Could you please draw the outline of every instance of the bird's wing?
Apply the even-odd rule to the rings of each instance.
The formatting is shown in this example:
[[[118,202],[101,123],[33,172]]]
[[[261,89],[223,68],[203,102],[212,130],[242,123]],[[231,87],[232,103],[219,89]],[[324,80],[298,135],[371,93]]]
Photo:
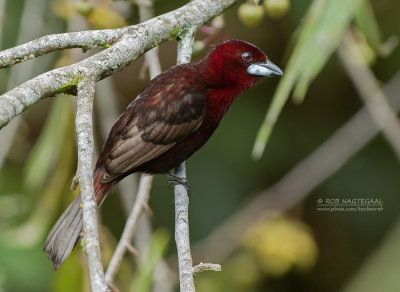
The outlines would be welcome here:
[[[168,94],[170,85],[163,88],[162,93],[153,94],[151,98],[138,97],[123,114],[114,126],[106,143],[105,148],[109,149],[107,158],[104,163],[106,171],[101,180],[102,183],[107,183],[117,177],[122,175],[155,158],[162,154],[196,130],[202,123],[205,112],[205,98],[204,94],[194,93],[186,93],[182,90],[174,88],[174,94]]]

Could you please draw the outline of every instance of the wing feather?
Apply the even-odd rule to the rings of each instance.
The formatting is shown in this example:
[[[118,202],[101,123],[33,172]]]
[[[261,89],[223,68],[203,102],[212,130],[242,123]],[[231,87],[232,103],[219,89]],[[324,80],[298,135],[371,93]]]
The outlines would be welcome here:
[[[114,133],[112,129],[109,138],[113,140],[106,143],[109,152],[104,164],[106,171],[101,180],[102,183],[107,183],[120,176],[130,172],[141,165],[159,156],[192,133],[200,126],[203,120],[205,112],[205,97],[201,94],[184,94],[179,92],[173,96],[169,96],[162,98],[157,94],[157,102],[151,99],[145,99],[142,94],[140,99],[130,105],[133,110],[128,112],[131,117],[122,115],[119,120],[121,123],[116,123]]]

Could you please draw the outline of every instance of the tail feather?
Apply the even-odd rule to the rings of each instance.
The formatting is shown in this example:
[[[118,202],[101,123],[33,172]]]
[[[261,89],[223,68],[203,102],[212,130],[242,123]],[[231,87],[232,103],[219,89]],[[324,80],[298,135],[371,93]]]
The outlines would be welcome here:
[[[57,270],[61,264],[65,261],[76,245],[79,240],[83,225],[82,220],[81,198],[79,194],[60,217],[51,230],[46,240],[44,247],[44,251],[48,253],[48,257],[53,263],[54,270]]]
[[[48,258],[52,261],[54,269],[57,270],[62,263],[64,262],[80,240],[83,226],[83,221],[81,203],[81,197],[79,194],[63,213],[52,228],[46,239],[43,250],[48,254]],[[101,204],[109,190],[116,182],[110,182],[106,184],[101,184],[100,179],[104,171],[96,171],[95,176],[94,185],[96,202],[98,206]]]

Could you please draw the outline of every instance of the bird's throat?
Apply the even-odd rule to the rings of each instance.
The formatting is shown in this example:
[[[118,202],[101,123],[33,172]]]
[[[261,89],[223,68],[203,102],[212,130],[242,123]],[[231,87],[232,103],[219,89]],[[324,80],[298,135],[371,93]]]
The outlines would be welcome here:
[[[233,101],[237,98],[240,93],[236,89],[230,88],[226,88],[222,89],[209,89],[207,93],[207,115],[212,119],[217,122],[219,122],[225,114],[231,105]]]

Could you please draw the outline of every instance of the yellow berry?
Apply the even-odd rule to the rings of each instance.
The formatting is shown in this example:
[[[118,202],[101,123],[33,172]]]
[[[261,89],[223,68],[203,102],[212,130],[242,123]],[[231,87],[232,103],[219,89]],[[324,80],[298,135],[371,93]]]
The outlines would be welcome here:
[[[282,18],[287,12],[290,6],[290,4],[289,0],[265,0],[264,3],[266,10],[267,14],[272,18],[277,19]]]
[[[241,22],[245,25],[250,27],[254,27],[261,23],[262,20],[264,16],[264,11],[263,7],[253,4],[248,3],[244,3],[239,7],[238,12],[238,16]]]
[[[94,8],[92,4],[88,2],[76,2],[74,5],[75,11],[84,16],[88,16],[93,10],[93,8]]]

